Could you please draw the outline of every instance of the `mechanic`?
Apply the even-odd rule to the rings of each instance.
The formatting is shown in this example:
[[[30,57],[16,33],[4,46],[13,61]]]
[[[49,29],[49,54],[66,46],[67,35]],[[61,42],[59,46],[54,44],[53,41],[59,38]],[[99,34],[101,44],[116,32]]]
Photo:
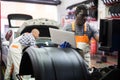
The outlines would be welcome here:
[[[40,33],[38,29],[34,29],[30,32],[32,33],[25,33],[15,39],[14,40],[11,44],[9,48],[9,50],[7,58],[7,67],[5,73],[4,79],[6,80],[10,80],[11,79],[11,75],[12,75],[12,79],[14,80],[18,80],[16,76],[16,74],[19,74],[19,70],[20,62],[22,57],[22,53],[23,49],[29,46],[33,46],[36,47],[35,43],[35,39],[37,39],[38,38]]]
[[[75,11],[75,21],[65,26],[63,29],[67,31],[71,31],[75,32],[76,43],[77,47],[78,48],[83,50],[83,54],[85,62],[86,62],[89,67],[91,66],[90,55],[90,47],[89,44],[90,46],[90,41],[91,37],[94,37],[96,41],[97,40],[98,42],[99,38],[99,31],[95,29],[94,30],[94,26],[92,26],[88,23],[90,22],[87,22],[87,15],[88,17],[87,12],[87,7],[84,5],[81,5],[77,6],[77,7]]]

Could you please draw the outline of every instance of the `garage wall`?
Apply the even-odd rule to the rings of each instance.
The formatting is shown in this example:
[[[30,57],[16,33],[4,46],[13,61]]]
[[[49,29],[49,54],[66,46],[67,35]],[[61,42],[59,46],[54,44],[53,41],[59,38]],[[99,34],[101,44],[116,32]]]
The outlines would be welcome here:
[[[98,7],[98,19],[103,19],[108,16],[108,7],[103,4],[102,0],[99,0]]]
[[[57,13],[57,7],[53,5],[49,5],[37,4],[28,3],[16,2],[2,1],[1,2],[1,30],[2,28],[1,32],[4,33],[5,28],[4,30],[5,25],[8,25],[7,15],[13,13],[19,13],[32,15],[34,19],[39,18],[45,18],[52,19],[56,21],[58,20]]]
[[[79,3],[87,0],[61,0],[62,2],[62,4],[57,6],[58,8],[58,20],[61,24],[63,18],[66,14],[67,13],[66,8],[71,5],[77,3]],[[109,16],[108,13],[109,15],[108,11],[108,7],[103,4],[102,0],[98,0],[98,28],[99,26],[99,20],[102,19],[103,19]]]
[[[61,24],[62,19],[66,14],[67,13],[66,8],[71,5],[74,4],[79,3],[87,0],[61,0],[62,3],[60,3],[62,4],[57,6],[58,10],[58,20]]]
[[[29,3],[15,2],[2,1],[1,4],[1,15],[6,17],[8,14],[13,13],[22,13],[29,14],[33,16],[33,18],[41,18],[42,17],[52,19],[57,20],[57,7],[53,5],[49,5],[35,4]]]

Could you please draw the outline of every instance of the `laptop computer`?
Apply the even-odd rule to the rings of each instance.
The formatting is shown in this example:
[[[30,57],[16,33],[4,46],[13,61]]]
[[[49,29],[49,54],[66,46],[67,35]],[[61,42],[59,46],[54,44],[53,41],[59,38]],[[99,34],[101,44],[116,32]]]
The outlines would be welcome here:
[[[74,32],[71,32],[58,29],[49,28],[51,39],[52,42],[57,44],[61,44],[66,41],[67,42],[69,42],[73,48],[76,48],[75,36]]]

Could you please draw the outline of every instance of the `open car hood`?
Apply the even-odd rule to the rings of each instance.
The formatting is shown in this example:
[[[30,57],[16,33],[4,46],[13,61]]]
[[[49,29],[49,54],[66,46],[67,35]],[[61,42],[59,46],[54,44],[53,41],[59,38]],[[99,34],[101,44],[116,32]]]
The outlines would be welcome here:
[[[60,26],[56,21],[43,18],[39,19],[33,19],[25,21],[22,26],[18,29],[17,34],[17,36],[19,36],[24,33],[27,32],[31,32],[31,30],[35,28],[39,30],[40,32],[40,33],[39,37],[40,35],[39,39],[36,40],[36,45],[39,47],[45,46],[49,46],[53,47],[54,45],[54,47],[58,45],[53,43],[52,44],[50,37],[49,28],[53,28],[58,29],[60,28]]]
[[[49,28],[54,28],[59,29],[60,27],[60,26],[57,21],[52,20],[44,18],[39,18],[41,19],[31,19],[24,22],[22,26],[18,29],[17,34],[18,36],[26,32],[32,32],[30,31],[34,28],[37,28],[40,32],[40,37],[50,37]]]

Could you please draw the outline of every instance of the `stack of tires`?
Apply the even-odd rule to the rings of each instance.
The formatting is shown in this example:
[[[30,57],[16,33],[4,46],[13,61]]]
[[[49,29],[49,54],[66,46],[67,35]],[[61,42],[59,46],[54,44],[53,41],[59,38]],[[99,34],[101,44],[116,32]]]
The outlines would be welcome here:
[[[90,77],[89,72],[83,59],[75,49],[69,48],[62,48],[50,47],[36,48],[30,47],[26,49],[23,53],[22,59],[21,61],[19,75],[30,75],[36,79],[34,80],[90,80]]]
[[[110,6],[112,5],[120,2],[119,0],[102,0],[105,5]]]
[[[120,18],[120,3],[115,5],[114,5],[109,8],[109,12],[110,12],[112,18]]]

